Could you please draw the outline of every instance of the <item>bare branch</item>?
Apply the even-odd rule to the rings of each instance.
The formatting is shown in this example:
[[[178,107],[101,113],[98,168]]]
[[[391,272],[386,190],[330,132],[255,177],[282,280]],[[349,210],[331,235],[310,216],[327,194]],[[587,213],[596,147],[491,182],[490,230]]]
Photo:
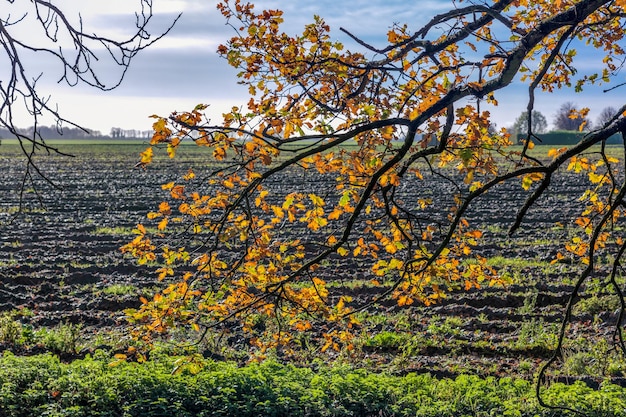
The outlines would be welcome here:
[[[42,151],[66,155],[58,149],[48,145],[39,132],[40,119],[47,117],[54,119],[58,130],[62,130],[63,125],[79,128],[88,133],[88,131],[65,117],[51,101],[50,97],[42,96],[38,90],[38,84],[41,74],[33,75],[26,62],[26,55],[33,54],[38,56],[54,58],[62,74],[58,80],[71,86],[82,83],[103,91],[114,89],[121,83],[132,60],[138,53],[166,35],[178,19],[179,15],[169,27],[157,35],[150,35],[149,28],[153,16],[151,0],[140,0],[140,10],[136,15],[136,32],[127,38],[119,40],[87,32],[79,14],[78,23],[73,23],[69,17],[69,12],[48,1],[40,0],[32,0],[28,11],[16,18],[11,18],[10,7],[5,18],[0,18],[0,44],[6,59],[5,77],[0,84],[0,126],[8,130],[21,143],[27,158],[28,170],[32,170],[50,182],[36,167],[33,159],[34,153]],[[109,74],[101,74],[95,66],[96,62],[107,57],[120,68],[120,75],[112,81],[104,81],[101,77]],[[15,123],[17,113],[29,113],[34,128],[30,134],[23,133]],[[40,38],[33,41],[23,38],[19,31],[24,24],[29,24],[29,32],[36,33],[38,28],[45,39]],[[104,48],[104,53],[99,48]]]

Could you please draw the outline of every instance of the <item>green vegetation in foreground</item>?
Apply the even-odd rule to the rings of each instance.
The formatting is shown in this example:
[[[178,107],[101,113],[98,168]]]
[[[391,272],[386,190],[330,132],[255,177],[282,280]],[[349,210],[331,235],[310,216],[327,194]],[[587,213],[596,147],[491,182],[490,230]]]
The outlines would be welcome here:
[[[101,351],[68,364],[49,354],[21,358],[7,352],[0,360],[0,415],[8,417],[47,416],[105,416],[109,417],[202,416],[420,416],[444,417],[479,416],[567,416],[575,414],[541,408],[534,397],[533,384],[525,380],[501,379],[466,376],[439,380],[428,375],[409,374],[404,376],[371,373],[343,366],[323,367],[317,371],[277,363],[273,361],[241,367],[231,363],[218,363],[201,359],[193,366],[183,367],[179,373],[171,374],[176,365],[176,358],[155,356],[148,362],[141,364],[124,362],[114,366],[109,365],[112,359]],[[546,401],[555,404],[580,406],[588,416],[622,416],[626,407],[626,389],[607,383],[596,391],[579,382],[568,386],[556,383],[543,394]],[[200,365],[203,369],[192,369]]]

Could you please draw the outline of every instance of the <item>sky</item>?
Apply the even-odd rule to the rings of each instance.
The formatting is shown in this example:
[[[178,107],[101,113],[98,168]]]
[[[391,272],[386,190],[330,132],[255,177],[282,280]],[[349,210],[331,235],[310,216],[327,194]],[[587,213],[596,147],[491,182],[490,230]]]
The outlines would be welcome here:
[[[71,87],[57,82],[63,70],[53,61],[40,57],[27,57],[28,69],[33,76],[44,73],[38,84],[40,93],[50,96],[50,101],[57,104],[63,116],[83,126],[108,134],[111,128],[149,130],[153,121],[149,116],[153,114],[167,116],[170,112],[190,110],[198,103],[209,103],[208,116],[217,123],[222,113],[234,106],[243,106],[247,101],[246,89],[237,85],[236,72],[216,52],[217,46],[234,34],[215,7],[218,2],[205,0],[153,0],[155,14],[149,30],[155,34],[165,30],[178,14],[183,14],[168,35],[138,55],[133,61],[121,85],[112,91],[103,92],[81,85]],[[311,22],[314,14],[321,15],[332,28],[332,36],[342,41],[352,51],[360,48],[338,31],[341,26],[374,45],[383,45],[389,28],[395,23],[409,23],[413,29],[422,26],[431,16],[449,10],[452,4],[450,0],[356,0],[347,1],[327,0],[297,0],[283,1],[262,0],[256,2],[256,8],[279,8],[285,11],[285,30],[290,33],[300,33],[305,24]],[[141,0],[55,0],[55,4],[62,8],[75,22],[80,12],[85,29],[115,37],[122,37],[134,28],[134,11],[140,10]],[[584,95],[567,91],[537,96],[535,108],[543,113],[550,123],[561,103],[568,101],[591,108],[590,118],[594,120],[603,108],[611,105],[618,108],[623,104],[621,88],[609,93],[602,93],[603,87],[586,90]],[[528,86],[517,83],[498,94],[499,106],[490,110],[497,125],[501,127],[510,126],[526,107]],[[112,79],[119,75],[104,54],[97,68]],[[580,56],[585,65],[594,63],[594,54],[592,50]],[[23,116],[16,124],[27,127],[31,121]],[[24,38],[31,36],[27,30],[22,29]],[[623,74],[617,81],[623,81]]]

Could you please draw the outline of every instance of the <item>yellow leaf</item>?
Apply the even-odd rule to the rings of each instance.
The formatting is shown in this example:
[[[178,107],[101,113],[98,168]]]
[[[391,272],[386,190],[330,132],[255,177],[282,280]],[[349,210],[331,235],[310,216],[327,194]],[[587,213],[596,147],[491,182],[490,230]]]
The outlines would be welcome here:
[[[114,367],[119,365],[125,362],[126,360],[126,358],[122,358],[124,359],[118,359],[108,364],[109,367]]]
[[[317,286],[322,286],[326,284],[327,283],[323,280],[317,277],[314,277],[312,280],[314,285]]]
[[[530,176],[528,175],[527,175],[523,177],[522,182],[522,188],[525,190],[529,190],[533,182]]]
[[[604,175],[599,175],[593,172],[589,172],[588,176],[589,176],[590,181],[595,184],[599,183],[604,179]]]
[[[314,194],[308,194],[309,197],[315,206],[323,206],[325,205],[324,200],[320,197]]]
[[[391,243],[390,243],[386,245],[385,244],[385,249],[388,253],[393,254],[397,252],[397,248],[395,244]]]
[[[477,190],[483,186],[483,183],[479,181],[474,181],[470,186],[469,190],[472,192]]]
[[[213,156],[216,160],[220,161],[225,159],[224,158],[226,157],[226,149],[222,147],[216,147],[213,151]]]
[[[172,145],[173,144],[168,144],[167,147],[167,153],[170,158],[174,158],[176,153],[176,146]]]
[[[195,178],[195,174],[191,168],[190,168],[187,173],[187,174],[183,176],[184,180],[188,180],[187,181],[192,179]]]
[[[166,229],[168,223],[168,219],[167,218],[163,218],[159,223],[157,227],[158,229],[158,230],[162,231]]]
[[[148,147],[145,151],[140,153],[141,158],[141,162],[140,163],[145,165],[151,163],[151,162],[153,158],[153,151],[152,147]]]
[[[154,131],[158,132],[164,130],[166,126],[166,119],[162,118],[157,118],[159,119],[155,122],[154,122],[152,126]]]
[[[401,306],[409,305],[413,304],[414,300],[410,297],[403,295],[398,298],[398,305]]]

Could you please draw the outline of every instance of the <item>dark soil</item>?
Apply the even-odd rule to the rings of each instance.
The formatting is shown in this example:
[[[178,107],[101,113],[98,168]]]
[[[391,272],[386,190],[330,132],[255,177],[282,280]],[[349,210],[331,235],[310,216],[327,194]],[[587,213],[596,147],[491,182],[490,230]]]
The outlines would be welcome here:
[[[180,153],[175,161],[163,160],[143,170],[133,168],[142,145],[76,146],[69,149],[76,157],[47,156],[36,159],[37,166],[60,190],[36,176],[34,185],[27,184],[20,204],[20,185],[26,168],[17,148],[0,148],[0,192],[3,197],[0,201],[0,311],[27,308],[32,311],[31,324],[48,326],[66,322],[101,328],[114,326],[123,322],[123,309],[139,306],[139,294],[152,292],[157,282],[152,269],[137,266],[134,261],[123,256],[118,248],[133,239],[131,230],[168,195],[159,186],[176,179],[190,167],[206,164],[201,152]],[[561,248],[560,244],[580,207],[578,200],[587,185],[584,181],[564,173],[553,180],[549,194],[530,210],[521,228],[512,237],[506,236],[520,204],[527,196],[518,182],[501,185],[476,204],[468,216],[470,224],[483,226],[485,245],[475,250],[483,256],[527,260],[529,266],[513,272],[517,281],[506,287],[454,292],[439,304],[426,308],[422,306],[399,307],[391,300],[377,307],[377,311],[390,315],[406,312],[411,333],[421,335],[429,342],[407,354],[402,370],[419,370],[449,375],[465,370],[500,375],[519,373],[520,361],[528,361],[534,367],[551,353],[542,343],[519,341],[522,324],[534,321],[552,332],[560,323],[579,266],[563,263],[546,270],[545,266]],[[570,337],[594,340],[609,336],[616,317],[611,311],[583,312],[575,317],[570,328]],[[373,348],[364,353],[370,363],[387,364],[397,360],[398,350],[392,347]],[[403,191],[406,199],[430,195],[435,198],[444,196],[448,186],[443,182],[429,191],[408,187]],[[364,272],[355,264],[347,264],[326,278],[330,280],[349,279]],[[447,317],[461,318],[463,323],[450,333],[441,326]],[[370,298],[373,288],[354,288],[354,297]],[[133,286],[126,294],[107,290],[117,284]],[[391,321],[379,326],[376,330],[400,330]],[[283,182],[276,187],[291,187]]]

